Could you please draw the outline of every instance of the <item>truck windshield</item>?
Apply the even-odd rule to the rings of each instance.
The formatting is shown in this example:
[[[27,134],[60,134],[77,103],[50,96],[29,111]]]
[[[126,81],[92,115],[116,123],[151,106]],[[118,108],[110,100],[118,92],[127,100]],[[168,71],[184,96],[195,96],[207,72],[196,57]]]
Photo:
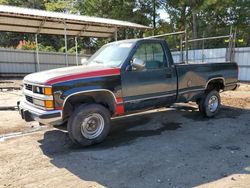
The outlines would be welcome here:
[[[128,43],[112,43],[104,46],[97,51],[86,63],[87,66],[100,65],[108,67],[118,67],[124,62],[130,51],[132,47],[133,43]]]

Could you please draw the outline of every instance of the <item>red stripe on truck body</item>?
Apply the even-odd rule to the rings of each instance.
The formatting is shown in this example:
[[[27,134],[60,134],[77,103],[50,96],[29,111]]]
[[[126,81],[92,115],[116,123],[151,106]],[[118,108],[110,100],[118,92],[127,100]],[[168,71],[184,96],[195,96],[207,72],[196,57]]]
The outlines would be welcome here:
[[[66,75],[67,76],[57,77],[49,80],[44,84],[50,85],[61,82],[64,82],[72,80],[88,78],[91,78],[105,76],[120,75],[120,69],[118,68],[110,68],[112,69],[99,70],[88,72],[76,74]]]
[[[124,108],[123,98],[121,97],[116,97],[116,110],[115,114],[116,116],[123,115],[125,111]]]

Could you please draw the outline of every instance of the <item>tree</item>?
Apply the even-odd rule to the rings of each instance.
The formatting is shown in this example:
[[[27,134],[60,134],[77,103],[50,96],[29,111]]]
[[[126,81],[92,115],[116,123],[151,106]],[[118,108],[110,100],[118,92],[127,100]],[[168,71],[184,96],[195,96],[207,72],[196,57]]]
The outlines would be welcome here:
[[[79,10],[75,9],[75,6],[77,2],[76,0],[66,1],[50,0],[46,0],[44,4],[45,5],[45,9],[49,11],[59,12],[72,13],[77,13],[78,11]]]
[[[202,37],[205,32],[205,36],[212,36],[225,35],[229,34],[230,28],[232,26],[238,30],[239,38],[243,37],[245,42],[240,45],[249,45],[249,31],[250,33],[249,25],[250,5],[249,1],[245,0],[192,0],[188,1],[184,0],[168,0],[166,1],[162,1],[163,6],[170,16],[171,22],[171,26],[176,30],[183,30],[188,27],[189,33],[193,38]],[[225,42],[218,40],[210,42],[210,47],[225,47]]]
[[[0,0],[0,4],[6,5],[19,6],[29,8],[43,9],[45,8],[44,5],[44,1],[42,0]]]
[[[31,8],[41,9],[60,12],[75,13],[84,15],[115,19],[133,22],[144,25],[152,26],[154,29],[154,34],[161,34],[165,32],[170,32],[188,29],[189,35],[193,38],[198,38],[204,36],[212,36],[225,35],[229,34],[230,28],[232,26],[237,29],[238,37],[244,41],[238,45],[244,46],[250,45],[250,5],[249,0],[162,0],[69,0],[65,1],[57,0],[0,0],[0,4],[10,5]],[[2,46],[11,47],[16,47],[20,40],[34,41],[34,34],[10,33],[0,32],[0,42]],[[83,37],[79,39],[79,46],[82,50],[88,48],[94,51],[102,45],[115,39],[102,39]],[[50,46],[57,51],[64,45],[63,36],[47,35],[42,35],[42,39],[39,35],[39,43],[43,46]],[[123,29],[118,32],[118,39],[142,37],[144,33],[135,29]],[[165,10],[170,15],[170,23],[159,19],[158,11],[160,8]],[[225,47],[224,40],[217,40],[209,43],[209,47]],[[176,36],[174,37],[169,37],[168,40],[173,47],[178,46],[177,42],[179,38]],[[69,48],[74,47],[74,39],[69,37],[68,42]],[[152,35],[152,30],[145,33],[145,36]],[[192,48],[198,48],[200,45],[193,44]]]
[[[206,24],[206,25],[202,27],[206,30],[206,32],[210,34],[211,36],[216,34],[223,35],[228,34],[231,26],[233,26],[236,30],[237,28],[238,38],[241,38],[245,41],[242,44],[238,43],[238,46],[245,46],[250,45],[250,35],[249,37],[250,29],[250,5],[249,1],[245,0],[209,0],[205,1],[202,7],[202,19],[204,19]]]
[[[151,21],[150,22],[150,18],[148,15],[150,8],[148,2],[149,1],[143,0],[136,1],[132,0],[85,0],[83,1],[78,1],[78,2],[76,6],[79,11],[82,15],[94,16],[106,18],[115,19],[133,22],[140,24],[147,25],[149,25]],[[133,34],[132,30],[127,33],[123,31],[119,34],[119,38],[125,37],[126,39],[126,34],[130,36],[127,36],[127,37],[131,37]]]

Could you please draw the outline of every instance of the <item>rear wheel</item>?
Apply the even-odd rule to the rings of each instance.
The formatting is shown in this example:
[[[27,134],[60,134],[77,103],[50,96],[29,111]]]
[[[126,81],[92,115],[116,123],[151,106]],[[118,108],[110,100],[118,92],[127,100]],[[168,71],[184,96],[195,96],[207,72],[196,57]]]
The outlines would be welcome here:
[[[73,113],[69,119],[67,127],[69,135],[69,136],[73,142],[81,145],[82,146],[87,146],[99,143],[103,141],[105,139],[109,132],[110,128],[110,112],[106,108],[101,105],[97,104],[90,104],[88,105],[82,105],[77,108]]]
[[[219,111],[221,105],[221,101],[220,96],[218,91],[214,90],[213,90],[208,93],[200,100],[199,105],[199,110],[201,113],[202,114],[207,117],[214,117]]]

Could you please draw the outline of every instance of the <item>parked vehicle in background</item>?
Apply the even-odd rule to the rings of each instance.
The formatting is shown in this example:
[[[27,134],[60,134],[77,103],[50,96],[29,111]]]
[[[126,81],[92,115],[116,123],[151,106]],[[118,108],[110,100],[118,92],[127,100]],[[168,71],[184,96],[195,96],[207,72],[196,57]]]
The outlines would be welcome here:
[[[25,99],[19,103],[19,107],[22,118],[28,121],[37,120],[39,123],[56,125],[67,121],[69,136],[75,143],[86,146],[102,142],[108,134],[110,129],[110,121],[111,117],[121,116],[129,113],[162,107],[167,107],[175,103],[192,101],[196,102],[202,115],[208,117],[213,117],[218,113],[221,103],[219,92],[223,91],[236,89],[238,85],[238,65],[234,62],[209,63],[205,64],[182,64],[174,65],[171,53],[165,40],[148,38],[150,39],[136,39],[119,41],[107,44],[99,50],[82,66],[55,69],[31,74],[24,77],[24,93]]]

